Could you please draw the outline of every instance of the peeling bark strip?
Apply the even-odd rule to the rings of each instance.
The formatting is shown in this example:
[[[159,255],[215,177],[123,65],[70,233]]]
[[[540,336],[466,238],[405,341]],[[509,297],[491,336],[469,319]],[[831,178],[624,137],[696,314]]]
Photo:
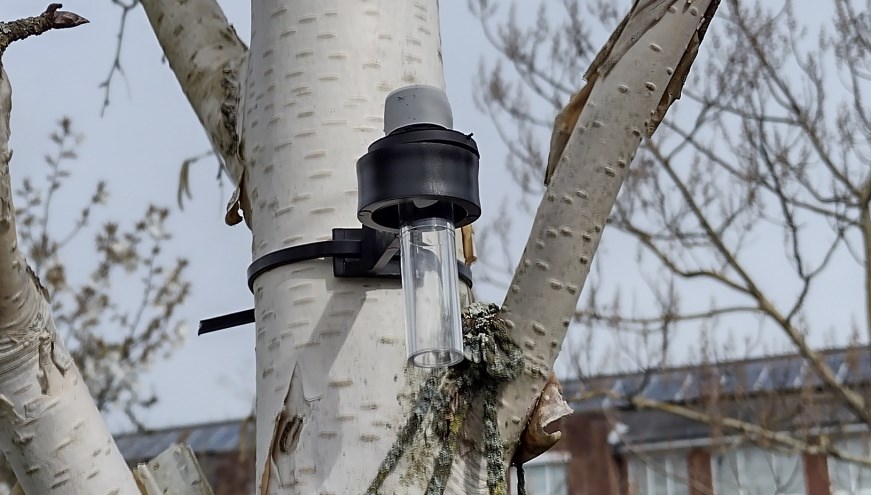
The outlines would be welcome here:
[[[83,493],[125,495],[139,493],[134,480],[114,442],[76,367],[56,332],[45,291],[18,251],[9,163],[12,154],[8,147],[10,132],[11,88],[5,71],[0,71],[0,446],[9,461],[24,492],[30,494],[74,494]],[[88,21],[74,13],[59,11],[60,4],[51,4],[43,15],[0,24],[0,53],[15,41],[53,29],[74,27]]]
[[[507,386],[501,398],[500,427],[504,438],[513,445],[519,437],[533,406],[529,391],[543,388],[564,339],[608,216],[642,137],[651,133],[679,92],[706,29],[717,8],[717,0],[636,0],[630,12],[596,58],[587,74],[588,83],[564,115],[563,130],[570,124],[573,129],[562,150],[559,138],[551,145],[552,177],[537,213],[531,234],[503,305],[503,317],[509,324],[516,339],[522,341],[527,373]]]
[[[661,1],[653,0],[640,5],[638,1],[628,15],[620,24],[593,61],[584,78],[587,82],[580,91],[572,95],[569,102],[557,115],[554,123],[544,183],[548,184],[558,162],[585,106],[591,90],[600,75],[607,75],[619,59],[651,28],[662,19],[666,12],[677,8],[674,4],[681,0]],[[698,28],[673,72],[662,98],[646,127],[646,134],[648,138],[652,136],[671,104],[680,97],[681,91],[702,40],[721,0],[712,0],[709,5]],[[685,8],[690,8],[691,0],[686,2]]]

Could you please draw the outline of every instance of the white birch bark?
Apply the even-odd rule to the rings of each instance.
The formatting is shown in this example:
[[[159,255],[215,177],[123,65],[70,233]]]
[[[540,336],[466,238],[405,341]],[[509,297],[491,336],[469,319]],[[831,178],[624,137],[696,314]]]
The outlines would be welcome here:
[[[329,239],[332,227],[358,227],[355,163],[371,143],[383,135],[383,104],[388,92],[411,83],[443,87],[437,0],[332,1],[302,0],[293,2],[267,1],[253,3],[251,48],[244,120],[245,156],[250,158],[247,188],[251,202],[254,258],[287,246]],[[331,261],[324,259],[278,269],[260,276],[255,285],[257,328],[257,460],[258,494],[329,494],[364,493],[409,411],[408,395],[421,374],[406,370],[402,300],[399,281],[333,279]]]
[[[241,221],[240,210],[247,210],[247,199],[242,195],[245,175],[244,160],[241,154],[238,120],[240,105],[240,77],[243,71],[247,49],[229,23],[215,0],[142,0],[142,4],[159,42],[183,90],[205,130],[216,153],[222,160],[229,176],[237,188],[229,205],[226,220],[229,225]]]
[[[199,465],[196,456],[189,446],[182,444],[173,444],[158,456],[146,463],[139,464],[136,469],[136,477],[141,487],[143,495],[214,495],[206,476]]]
[[[670,104],[677,98],[702,37],[717,0],[655,0],[651,2],[635,2],[635,18],[629,16],[623,32],[611,39],[586,76],[591,86],[586,101],[537,212],[530,236],[503,305],[503,315],[525,353],[526,369],[521,378],[509,384],[502,392],[499,427],[503,439],[513,446],[524,428],[539,390],[544,386],[564,339],[608,217],[631,162],[643,137],[654,130]],[[665,14],[653,23],[649,15],[658,11]]]
[[[10,180],[9,119],[11,107],[11,87],[4,70],[0,84],[0,444],[26,494],[76,494],[123,495],[140,493],[77,369],[55,329],[45,291],[28,268],[17,246],[14,212]]]
[[[227,90],[240,76],[216,77],[232,71],[241,53],[235,41],[229,49],[208,49],[224,42],[230,27],[214,0],[169,1],[143,0],[143,4],[174,71],[214,144],[224,139],[214,137],[243,119],[239,157],[245,168],[241,174],[230,173],[250,199],[254,258],[287,246],[328,239],[333,227],[356,227],[356,161],[370,143],[383,135],[383,101],[388,92],[407,83],[443,86],[437,1],[342,1],[252,2],[252,46],[245,80],[243,118],[214,111],[226,102]],[[419,374],[406,370],[401,292],[398,281],[333,280],[329,259],[276,269],[260,277],[255,286],[257,325],[257,465],[258,493],[360,493],[366,489],[392,442],[408,408],[407,397]],[[233,158],[232,146],[215,145],[225,158]]]

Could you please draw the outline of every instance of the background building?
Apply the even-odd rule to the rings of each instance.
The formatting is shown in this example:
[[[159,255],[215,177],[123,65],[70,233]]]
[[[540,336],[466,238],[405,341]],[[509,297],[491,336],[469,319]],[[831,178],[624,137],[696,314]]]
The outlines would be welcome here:
[[[831,441],[855,454],[868,455],[870,443],[866,426],[857,424],[841,404],[822,391],[820,383],[800,356],[789,355],[720,363],[716,365],[675,368],[639,373],[596,377],[564,385],[566,398],[598,395],[594,398],[572,402],[576,413],[564,421],[564,436],[551,452],[526,467],[527,493],[554,495],[774,495],[871,495],[871,468],[795,451],[777,449],[722,426],[716,420],[707,424],[680,417],[665,410],[670,405],[678,405],[713,416],[735,418],[809,442]],[[824,358],[842,381],[861,391],[871,376],[871,357],[865,347],[825,351]],[[613,396],[639,396],[663,404],[664,408],[638,410],[625,401],[600,396],[606,391]]]
[[[821,391],[819,382],[798,355],[780,356],[629,374],[599,376],[564,384],[564,393],[576,412],[562,422],[563,437],[553,449],[524,465],[527,493],[533,495],[871,495],[871,468],[805,453],[767,448],[714,422],[706,425],[659,409],[636,410],[626,401],[612,397],[636,395],[668,405],[681,405],[710,414],[738,418],[771,430],[789,432],[797,438],[832,440],[855,454],[871,455],[871,441],[866,428],[851,421],[852,415]],[[239,420],[155,430],[117,436],[118,446],[131,465],[154,457],[175,442],[187,442],[196,453],[217,495],[247,495],[254,484],[253,421]],[[860,390],[871,378],[871,355],[865,347],[826,351],[825,359],[842,381]]]

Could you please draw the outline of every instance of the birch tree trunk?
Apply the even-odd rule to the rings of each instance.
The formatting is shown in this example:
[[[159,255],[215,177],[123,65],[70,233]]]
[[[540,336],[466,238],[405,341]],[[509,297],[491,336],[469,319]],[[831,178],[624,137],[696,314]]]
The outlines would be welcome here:
[[[253,232],[253,259],[283,247],[329,239],[335,227],[356,227],[356,161],[383,132],[383,100],[392,89],[413,83],[443,87],[437,1],[340,1],[254,2],[252,6],[252,38],[241,104],[229,113],[226,87],[239,79],[234,60],[245,59],[241,46],[214,1],[168,2],[145,0],[143,4],[174,71],[219,151],[245,163],[242,173],[230,173],[242,188],[240,205]],[[398,281],[333,279],[331,260],[318,260],[276,269],[259,277],[254,285],[257,325],[257,493],[361,493],[370,484],[407,411],[411,387],[419,382],[421,373],[406,369],[401,291]],[[237,154],[231,135],[241,135]]]
[[[245,94],[244,122],[245,156],[249,159],[247,192],[252,206],[253,257],[258,257],[285,246],[330,239],[332,227],[356,227],[357,192],[355,163],[373,141],[383,136],[383,104],[388,92],[411,83],[443,87],[437,0],[350,2],[295,1],[253,3],[251,55]],[[273,270],[259,278],[254,286],[257,326],[257,473],[260,493],[363,493],[374,477],[410,407],[410,393],[422,374],[406,369],[403,306],[399,281],[333,279],[330,259]]]
[[[0,445],[26,494],[79,494],[122,495],[139,493],[133,478],[114,442],[76,366],[56,332],[46,291],[29,268],[18,248],[10,174],[11,151],[8,146],[10,134],[11,87],[6,71],[0,72]],[[10,42],[53,29],[74,26],[88,21],[67,12],[56,11],[61,6],[55,4],[40,16],[2,24],[0,31],[0,56]]]
[[[383,101],[389,91],[408,84],[443,86],[437,0],[312,0],[252,2],[252,41],[248,54],[213,0],[142,0],[148,16],[185,93],[240,188],[229,221],[241,208],[252,230],[254,259],[284,247],[329,239],[333,227],[357,227],[355,161],[382,132]],[[428,373],[406,367],[401,293],[398,282],[333,278],[330,260],[316,260],[275,269],[260,276],[254,283],[257,359],[257,495],[366,493],[377,474],[381,493],[490,493],[480,411],[473,410],[459,437],[446,486],[429,486],[442,451],[441,439],[430,436],[432,423],[449,419],[423,415],[422,440],[415,445],[403,433]],[[532,236],[505,303],[504,316],[525,353],[526,373],[502,391],[497,428],[507,448],[505,458],[496,460],[504,471],[556,357],[610,208],[642,136],[652,130],[678,92],[711,14],[711,1],[656,0],[635,6],[598,60],[578,119],[538,213]],[[384,473],[385,458],[398,443],[407,455]]]

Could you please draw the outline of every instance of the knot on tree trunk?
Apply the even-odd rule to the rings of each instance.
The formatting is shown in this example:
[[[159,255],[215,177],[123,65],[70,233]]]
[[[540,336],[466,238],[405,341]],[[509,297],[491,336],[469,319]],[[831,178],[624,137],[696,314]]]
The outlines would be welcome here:
[[[555,374],[551,374],[537,401],[532,414],[521,437],[520,445],[513,458],[513,463],[519,466],[540,455],[553,447],[561,437],[562,431],[547,432],[548,428],[561,418],[569,415],[574,411],[563,398],[561,388]]]

